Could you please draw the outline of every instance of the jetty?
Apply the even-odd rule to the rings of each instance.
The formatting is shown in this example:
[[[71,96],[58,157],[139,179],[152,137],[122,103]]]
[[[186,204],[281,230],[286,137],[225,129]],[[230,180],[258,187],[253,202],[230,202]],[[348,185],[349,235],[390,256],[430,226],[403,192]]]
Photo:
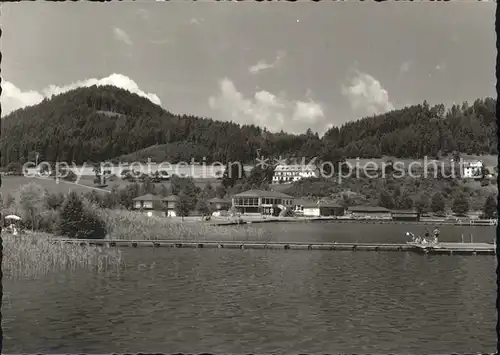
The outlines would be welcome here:
[[[198,249],[205,248],[232,249],[302,250],[335,251],[373,251],[378,252],[387,251],[414,252],[422,254],[451,255],[496,255],[496,245],[485,243],[439,243],[435,245],[410,244],[404,243],[399,244],[391,243],[344,243],[332,242],[328,243],[314,242],[277,242],[255,241],[206,241],[184,240],[108,240],[69,239],[56,238],[51,240],[54,243],[65,243],[78,244],[82,246],[123,247],[140,248],[138,247],[167,248],[194,248]]]

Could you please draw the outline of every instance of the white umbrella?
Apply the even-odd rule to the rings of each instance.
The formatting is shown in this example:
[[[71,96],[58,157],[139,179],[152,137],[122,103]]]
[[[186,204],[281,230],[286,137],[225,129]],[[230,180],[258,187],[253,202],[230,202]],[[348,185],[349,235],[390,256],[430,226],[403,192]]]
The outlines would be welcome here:
[[[20,217],[16,215],[9,215],[5,217],[6,221],[7,219],[18,220],[18,221],[21,220],[21,217]]]

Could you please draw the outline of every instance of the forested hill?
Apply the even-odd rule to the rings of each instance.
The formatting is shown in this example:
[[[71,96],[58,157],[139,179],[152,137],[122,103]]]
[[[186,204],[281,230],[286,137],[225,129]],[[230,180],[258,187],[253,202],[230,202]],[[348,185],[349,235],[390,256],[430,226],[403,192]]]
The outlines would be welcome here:
[[[353,157],[366,157],[392,155],[402,158],[406,157],[411,158],[427,156],[434,156],[440,153],[449,153],[455,151],[474,155],[489,154],[497,154],[496,100],[489,98],[477,100],[471,105],[466,102],[461,105],[454,105],[447,110],[442,104],[431,107],[425,102],[420,105],[416,105],[393,111],[373,117],[366,118],[346,124],[340,128],[331,128],[322,139],[343,150],[343,155]]]
[[[260,150],[260,155],[271,156],[320,157],[326,159],[333,157],[374,157],[384,155],[411,158],[457,151],[473,154],[496,154],[495,99],[478,100],[471,105],[454,106],[447,110],[443,106],[429,107],[426,103],[349,123],[339,128],[332,128],[321,138],[310,130],[301,135],[293,135],[285,133],[270,133],[266,129],[251,125],[241,126],[234,123],[183,115],[175,115],[154,104],[147,99],[112,86],[80,88],[55,96],[36,105],[15,111],[2,119],[0,145],[2,165],[14,162],[34,161],[35,152],[39,152],[39,160],[74,162],[78,164],[85,162],[109,160],[124,156],[131,158],[150,156],[156,161],[163,160],[171,162],[197,160],[206,157],[207,161],[252,161]]]

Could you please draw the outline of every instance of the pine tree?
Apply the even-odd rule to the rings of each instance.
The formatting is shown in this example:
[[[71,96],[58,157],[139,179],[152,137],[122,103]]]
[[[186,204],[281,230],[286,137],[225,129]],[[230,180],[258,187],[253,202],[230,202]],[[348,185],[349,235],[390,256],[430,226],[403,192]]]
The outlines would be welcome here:
[[[418,197],[415,202],[415,207],[418,213],[423,213],[428,211],[430,203],[428,197],[424,195],[422,195]]]
[[[469,203],[466,197],[463,193],[462,193],[455,197],[455,198],[453,202],[452,209],[453,212],[458,215],[465,215],[469,210]]]
[[[445,207],[445,201],[441,193],[437,192],[432,196],[431,203],[431,210],[435,213],[439,213],[444,211]]]
[[[92,211],[84,207],[83,203],[79,195],[72,191],[67,197],[60,212],[59,229],[61,235],[71,238],[94,239],[103,239],[106,235],[106,227],[104,222]]]
[[[382,191],[380,195],[379,202],[379,206],[384,207],[389,209],[393,209],[394,207],[394,200],[392,196],[386,191]]]
[[[76,192],[70,192],[67,197],[64,203],[60,212],[60,224],[59,228],[61,235],[66,236],[70,238],[81,238],[82,236],[80,233],[80,223],[82,219],[83,213],[83,204],[79,196]]]
[[[191,204],[190,197],[188,196],[183,192],[182,191],[179,195],[179,199],[175,205],[175,211],[177,216],[183,217],[188,216],[188,215],[191,210]]]
[[[494,218],[495,214],[497,211],[497,201],[495,197],[490,195],[486,200],[484,205],[483,212],[486,218],[490,218],[488,219]]]

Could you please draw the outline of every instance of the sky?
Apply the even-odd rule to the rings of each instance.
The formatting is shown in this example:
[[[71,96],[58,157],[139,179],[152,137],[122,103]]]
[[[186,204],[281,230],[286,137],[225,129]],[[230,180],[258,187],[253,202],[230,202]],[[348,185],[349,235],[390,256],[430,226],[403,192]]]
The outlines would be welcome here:
[[[302,133],[309,128],[321,134],[330,127],[427,100],[431,104],[443,103],[447,106],[490,96],[495,98],[495,35],[494,31],[495,3],[490,2],[462,1],[449,3],[409,2],[368,3],[355,1],[337,2],[262,3],[168,2],[157,1],[96,3],[82,2],[24,2],[3,4],[0,15],[2,34],[0,46],[2,53],[2,116],[18,108],[38,103],[44,98],[81,86],[112,84],[146,97],[171,112],[262,126],[271,131]]]

